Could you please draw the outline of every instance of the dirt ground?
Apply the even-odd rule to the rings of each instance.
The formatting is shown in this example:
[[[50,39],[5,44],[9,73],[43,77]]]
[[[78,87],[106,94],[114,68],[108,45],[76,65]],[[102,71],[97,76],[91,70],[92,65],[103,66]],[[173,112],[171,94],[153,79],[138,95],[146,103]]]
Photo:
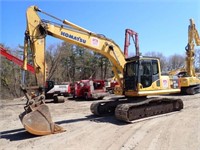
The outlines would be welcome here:
[[[139,120],[129,124],[118,121],[113,116],[99,117],[92,115],[89,108],[92,101],[75,101],[66,99],[65,103],[59,104],[51,103],[47,103],[51,112],[52,120],[67,130],[66,132],[44,136],[34,136],[25,131],[18,117],[18,116],[23,110],[25,102],[19,99],[15,100],[1,100],[0,113],[0,130],[1,134],[0,145],[0,150],[14,150],[18,149],[23,150],[31,149],[42,150],[58,150],[62,149],[71,150],[119,150],[117,149],[126,150],[200,150],[200,94],[193,96],[171,96],[181,98],[184,102],[184,108],[182,111],[147,119]]]

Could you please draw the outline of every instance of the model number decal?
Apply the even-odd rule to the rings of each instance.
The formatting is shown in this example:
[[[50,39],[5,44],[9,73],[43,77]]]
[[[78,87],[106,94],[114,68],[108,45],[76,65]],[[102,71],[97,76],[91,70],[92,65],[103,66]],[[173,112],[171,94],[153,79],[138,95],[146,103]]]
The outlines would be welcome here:
[[[71,34],[69,34],[65,32],[61,31],[61,35],[71,39],[85,44],[86,42],[86,40],[81,38],[82,37],[78,37]]]

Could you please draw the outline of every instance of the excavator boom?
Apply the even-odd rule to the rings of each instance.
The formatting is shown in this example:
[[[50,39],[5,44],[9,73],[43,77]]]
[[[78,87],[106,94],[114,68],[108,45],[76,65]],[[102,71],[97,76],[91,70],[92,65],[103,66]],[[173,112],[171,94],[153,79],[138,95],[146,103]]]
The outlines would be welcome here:
[[[124,55],[120,48],[113,40],[109,39],[104,36],[96,34],[70,22],[66,20],[62,20],[55,17],[44,12],[35,6],[30,6],[27,11],[27,29],[25,35],[25,42],[24,65],[24,70],[26,65],[27,59],[26,60],[27,51],[27,47],[26,45],[30,44],[31,46],[32,53],[34,53],[34,67],[35,65],[37,84],[42,86],[46,80],[47,76],[46,72],[45,53],[45,36],[49,35],[62,40],[79,46],[84,47],[101,54],[109,59],[113,67],[112,68],[115,75],[121,87],[122,87],[122,83],[118,74],[120,73],[123,74],[123,68],[125,63],[126,63]],[[48,15],[63,23],[61,24],[55,24],[49,21],[41,20],[38,15],[38,12]],[[37,51],[38,48],[41,51]]]

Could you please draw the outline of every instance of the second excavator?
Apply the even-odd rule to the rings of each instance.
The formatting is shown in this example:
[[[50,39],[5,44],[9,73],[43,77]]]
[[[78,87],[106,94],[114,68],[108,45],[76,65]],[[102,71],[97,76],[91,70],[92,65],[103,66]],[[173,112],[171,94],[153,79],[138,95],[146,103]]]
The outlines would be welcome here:
[[[179,93],[180,90],[177,78],[161,75],[160,62],[158,58],[140,56],[137,50],[136,56],[131,58],[126,58],[124,54],[119,47],[114,41],[103,36],[92,32],[70,22],[66,20],[62,20],[43,11],[36,6],[32,6],[27,9],[26,17],[27,15],[27,28],[25,33],[24,52],[24,68],[26,71],[27,55],[27,50],[29,45],[32,53],[33,66],[35,70],[36,84],[36,93],[34,96],[30,96],[28,88],[29,87],[21,86],[27,99],[25,110],[20,116],[21,121],[27,131],[33,134],[40,135],[45,135],[64,131],[64,129],[52,122],[51,116],[48,107],[44,102],[45,97],[44,94],[44,86],[47,76],[46,72],[45,51],[45,39],[47,35],[57,38],[62,40],[88,49],[96,52],[108,58],[112,65],[112,69],[119,84],[122,96],[113,98],[107,101],[96,102],[91,105],[91,112],[97,115],[111,114],[115,114],[116,118],[127,122],[144,117],[181,110],[183,107],[183,103],[181,99],[167,98],[147,98],[148,95],[154,95],[175,93]],[[60,24],[50,21],[40,19],[38,13],[42,13],[62,23]],[[135,40],[135,47],[138,49],[137,37]],[[123,80],[118,76],[123,74]],[[133,32],[132,37],[135,32]]]
[[[195,59],[195,43],[196,45],[196,46],[200,46],[200,38],[193,19],[190,19],[190,23],[188,27],[188,42],[186,48],[185,46],[186,53],[185,66],[182,68],[175,70],[170,71],[169,74],[172,75],[177,75],[179,78],[180,82],[181,92],[184,94],[188,94],[193,95],[197,93],[200,93],[200,80],[197,76],[196,72],[195,71],[195,67],[194,63]]]

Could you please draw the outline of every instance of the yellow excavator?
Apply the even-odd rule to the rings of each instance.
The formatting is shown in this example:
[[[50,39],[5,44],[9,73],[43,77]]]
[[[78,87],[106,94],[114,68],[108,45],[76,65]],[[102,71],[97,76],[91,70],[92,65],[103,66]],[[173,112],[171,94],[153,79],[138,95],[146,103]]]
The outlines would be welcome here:
[[[120,48],[114,41],[103,36],[92,32],[70,22],[66,20],[62,20],[43,11],[36,6],[32,6],[27,9],[26,15],[27,19],[27,28],[25,33],[23,69],[26,70],[27,58],[27,51],[30,46],[32,54],[33,65],[35,70],[36,86],[33,88],[22,85],[21,88],[27,98],[27,102],[25,107],[25,111],[19,115],[21,121],[24,127],[29,133],[37,135],[46,135],[65,131],[62,127],[56,124],[52,121],[49,109],[43,100],[45,99],[44,92],[44,86],[47,76],[46,70],[47,66],[45,60],[45,39],[47,35],[57,38],[62,40],[88,49],[96,52],[108,58],[112,65],[112,69],[118,82],[123,94],[121,97],[115,97],[106,101],[96,102],[91,105],[91,111],[96,115],[115,114],[117,119],[129,122],[130,121],[141,118],[180,110],[183,108],[183,103],[181,99],[153,98],[147,98],[148,95],[168,94],[173,93],[179,93],[180,90],[177,78],[171,78],[168,76],[162,76],[161,73],[160,62],[158,58],[149,57],[145,57],[137,55],[131,58],[126,58]],[[39,13],[42,13],[62,23],[59,24],[46,20],[40,20]],[[32,89],[36,90],[34,94],[30,94]],[[123,74],[123,82],[120,77],[119,74]]]
[[[169,72],[170,75],[176,75],[178,76],[180,81],[181,91],[184,94],[188,94],[193,95],[197,93],[200,93],[200,80],[197,75],[195,71],[194,64],[194,60],[195,50],[194,48],[195,44],[194,44],[195,42],[197,46],[200,46],[200,38],[197,30],[193,19],[190,19],[190,24],[188,27],[188,43],[186,47],[185,46],[186,54],[186,61],[185,59],[186,64],[185,67],[175,70]]]

